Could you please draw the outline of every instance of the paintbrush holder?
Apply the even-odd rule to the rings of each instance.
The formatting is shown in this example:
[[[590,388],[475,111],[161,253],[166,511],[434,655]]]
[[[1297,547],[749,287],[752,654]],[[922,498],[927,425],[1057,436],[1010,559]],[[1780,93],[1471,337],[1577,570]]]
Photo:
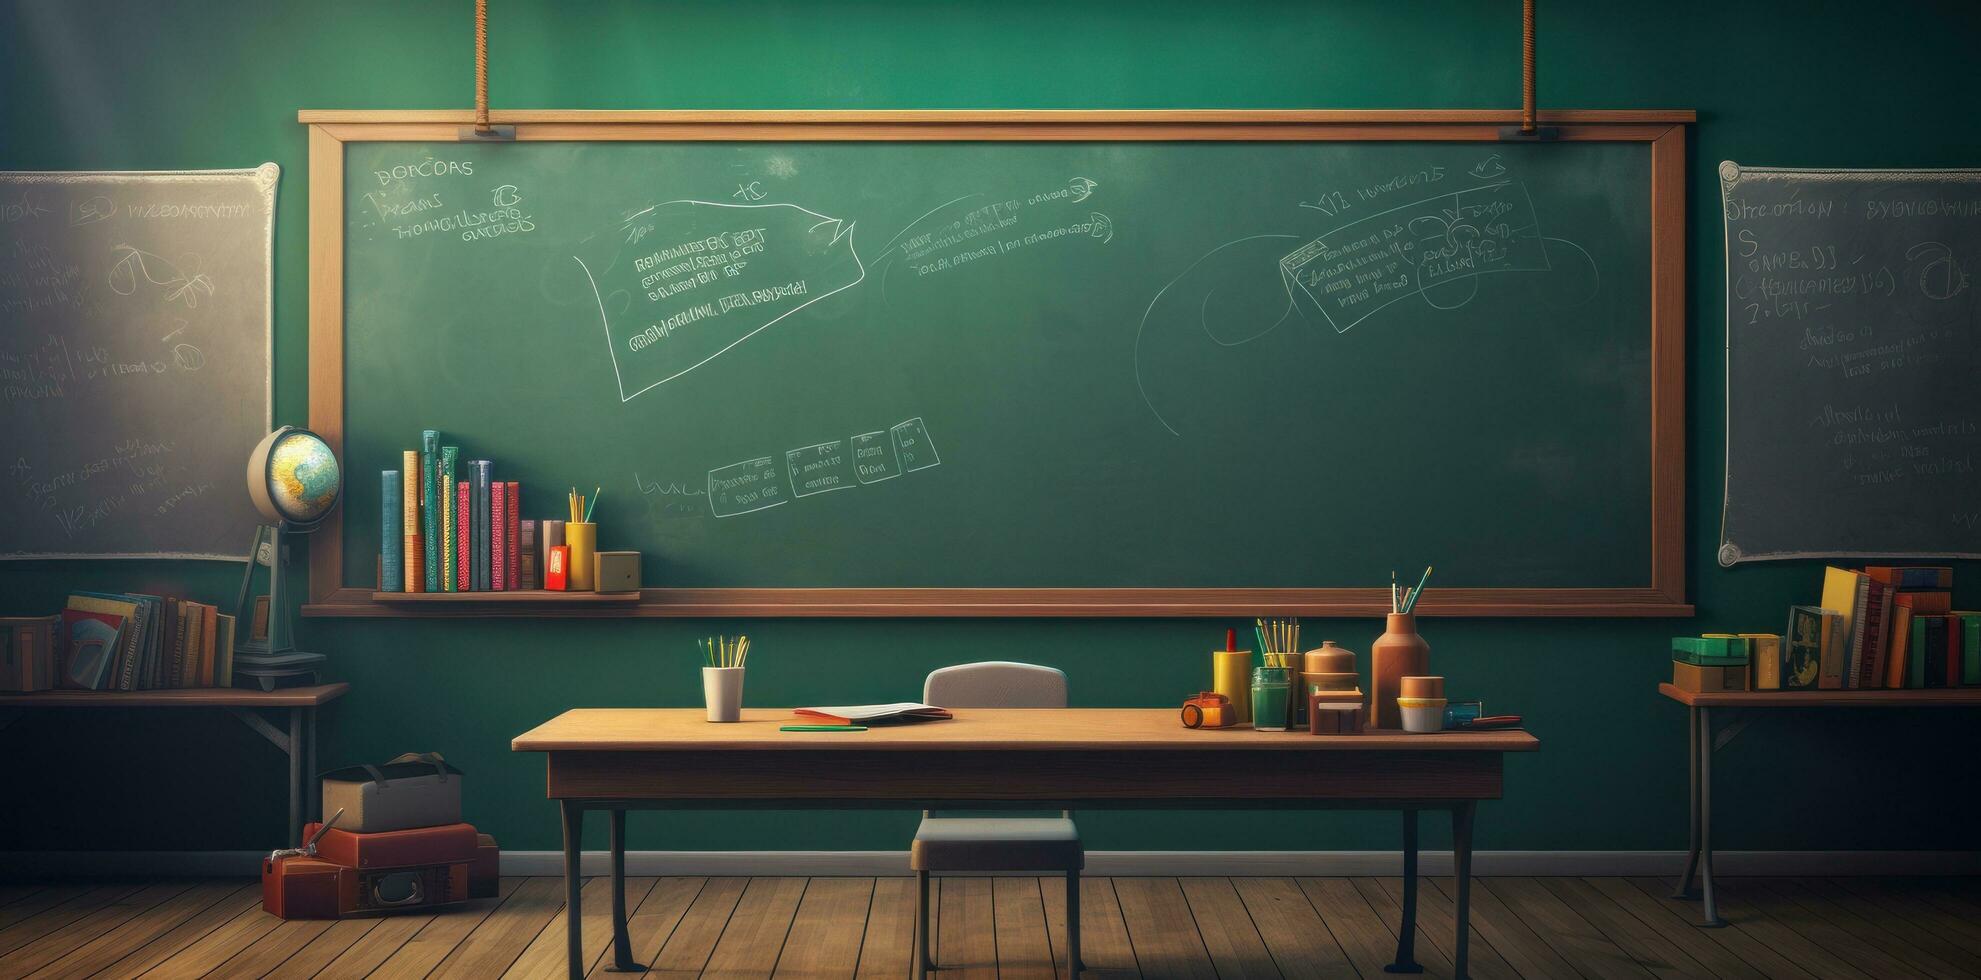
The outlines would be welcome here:
[[[1401,693],[1402,677],[1428,675],[1428,644],[1417,631],[1413,613],[1393,613],[1388,615],[1384,634],[1375,641],[1371,649],[1371,727],[1379,729],[1399,729],[1403,723],[1397,700]]]
[[[711,722],[731,723],[739,721],[745,671],[744,667],[705,667],[702,670],[706,708],[706,721]]]

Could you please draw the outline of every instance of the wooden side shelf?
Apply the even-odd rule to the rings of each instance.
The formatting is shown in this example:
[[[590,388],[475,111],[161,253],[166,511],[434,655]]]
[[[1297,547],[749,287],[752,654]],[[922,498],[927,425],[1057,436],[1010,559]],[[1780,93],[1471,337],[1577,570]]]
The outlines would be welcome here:
[[[206,688],[166,689],[128,692],[114,691],[63,690],[0,694],[0,709],[15,708],[215,707],[264,709],[317,707],[348,693],[349,683],[337,682],[310,686],[285,688],[267,692],[240,688]]]
[[[1808,691],[1751,691],[1689,692],[1664,681],[1659,686],[1659,693],[1684,705],[1698,707],[1756,708],[1761,707],[1793,708],[1800,707],[1981,707],[1981,687],[1910,689],[1832,689]]]
[[[637,591],[613,592],[553,591],[549,590],[442,592],[437,593],[371,592],[371,601],[394,605],[421,606],[522,604],[603,605],[637,603],[642,595]]]

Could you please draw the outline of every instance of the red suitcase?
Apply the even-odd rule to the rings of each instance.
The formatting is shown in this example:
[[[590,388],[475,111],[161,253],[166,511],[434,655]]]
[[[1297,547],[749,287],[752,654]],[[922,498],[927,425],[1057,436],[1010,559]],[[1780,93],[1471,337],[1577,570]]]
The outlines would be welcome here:
[[[474,827],[463,822],[447,825],[373,833],[357,833],[331,828],[317,837],[315,857],[340,866],[361,870],[476,861],[480,838]],[[309,839],[318,832],[320,825],[312,823],[304,827],[304,839]]]

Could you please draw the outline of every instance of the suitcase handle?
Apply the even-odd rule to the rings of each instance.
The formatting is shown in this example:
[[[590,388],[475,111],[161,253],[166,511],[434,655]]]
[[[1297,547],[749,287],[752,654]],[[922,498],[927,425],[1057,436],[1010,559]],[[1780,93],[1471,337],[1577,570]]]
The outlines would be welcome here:
[[[388,761],[385,765],[392,765],[416,762],[425,762],[434,766],[439,782],[447,782],[448,773],[443,756],[436,752],[405,753]],[[389,782],[379,767],[371,764],[360,765],[371,777],[381,790],[388,787]]]
[[[372,884],[372,898],[377,907],[393,907],[423,904],[425,897],[423,880],[417,876],[412,879],[412,884],[408,894],[405,898],[395,901],[385,899],[381,892],[382,879],[374,880]]]

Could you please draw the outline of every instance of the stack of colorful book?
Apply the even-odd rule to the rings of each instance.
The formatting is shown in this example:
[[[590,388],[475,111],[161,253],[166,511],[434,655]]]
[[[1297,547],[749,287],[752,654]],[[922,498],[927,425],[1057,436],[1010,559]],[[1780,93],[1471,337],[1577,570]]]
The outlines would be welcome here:
[[[132,593],[76,592],[69,596],[64,608],[57,616],[0,618],[0,691],[35,691],[55,688],[118,691],[188,688],[231,687],[236,643],[236,617],[219,613],[216,606],[170,597]]]
[[[457,446],[442,446],[437,430],[423,430],[420,449],[403,451],[401,470],[381,470],[381,531],[378,591],[420,593],[535,590],[541,587],[537,572],[536,521],[521,518],[521,483],[495,480],[493,461],[482,459],[462,460]]]
[[[1860,570],[1826,567],[1820,605],[1791,606],[1784,635],[1738,634],[1748,642],[1751,665],[1746,681],[1752,690],[1819,690],[1937,688],[1981,685],[1981,613],[1952,610],[1952,568],[1943,566],[1868,566]]]

